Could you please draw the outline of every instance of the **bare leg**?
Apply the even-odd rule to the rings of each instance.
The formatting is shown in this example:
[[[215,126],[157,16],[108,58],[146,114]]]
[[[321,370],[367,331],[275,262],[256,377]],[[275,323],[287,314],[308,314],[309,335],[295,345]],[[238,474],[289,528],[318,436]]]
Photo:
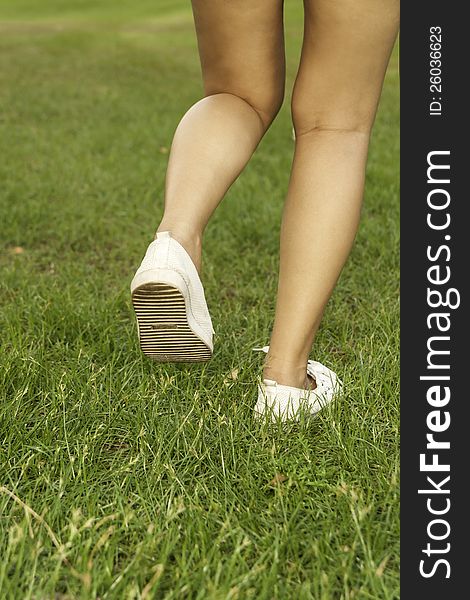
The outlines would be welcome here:
[[[296,146],[290,182],[282,220],[280,243],[280,272],[274,324],[270,344],[263,371],[264,376],[295,387],[315,388],[315,382],[306,377],[306,365],[324,310],[352,246],[360,217],[369,139],[388,61],[397,34],[399,21],[399,0],[304,0],[305,14],[305,27],[301,61],[292,99],[292,113],[296,134]]]
[[[206,97],[189,109],[178,126],[172,144],[166,178],[164,214],[157,231],[170,230],[175,238],[185,247],[200,272],[201,269],[201,246],[203,233],[209,219],[226,192],[245,166],[281,106],[283,98],[285,73],[283,25],[283,0],[239,0],[235,2],[228,0],[192,0],[193,8]]]

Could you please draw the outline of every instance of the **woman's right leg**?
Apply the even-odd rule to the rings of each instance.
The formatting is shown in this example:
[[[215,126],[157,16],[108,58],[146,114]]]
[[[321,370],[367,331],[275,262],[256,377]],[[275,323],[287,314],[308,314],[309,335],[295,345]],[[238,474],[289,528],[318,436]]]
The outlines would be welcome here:
[[[306,382],[306,365],[323,312],[352,246],[360,216],[369,139],[386,69],[399,26],[399,0],[305,0],[305,27],[301,61],[292,99],[292,112],[296,133],[296,142],[291,177],[281,225],[279,284],[273,330],[263,372],[263,376],[294,387],[306,387],[314,382]]]
[[[171,147],[166,178],[164,213],[157,231],[170,230],[175,238],[185,247],[199,271],[201,270],[201,246],[203,232],[210,217],[231,185],[243,169],[280,108],[283,99],[285,73],[283,19],[283,0],[212,0],[192,0],[204,85],[205,97],[188,110],[177,127]]]

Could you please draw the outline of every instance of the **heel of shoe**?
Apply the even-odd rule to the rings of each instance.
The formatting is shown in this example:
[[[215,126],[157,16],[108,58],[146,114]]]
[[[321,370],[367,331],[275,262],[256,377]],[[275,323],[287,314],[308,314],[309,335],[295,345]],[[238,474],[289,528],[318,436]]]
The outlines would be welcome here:
[[[155,360],[166,362],[202,362],[210,359],[213,351],[212,337],[207,335],[195,319],[191,309],[191,301],[187,285],[181,274],[174,270],[157,268],[144,271],[136,274],[131,285],[132,292],[131,297],[138,324],[140,346],[144,354]]]
[[[182,275],[173,269],[165,268],[159,266],[136,273],[131,283],[131,294],[133,295],[137,289],[149,284],[156,283],[164,283],[178,289],[185,298],[190,296],[187,284]]]

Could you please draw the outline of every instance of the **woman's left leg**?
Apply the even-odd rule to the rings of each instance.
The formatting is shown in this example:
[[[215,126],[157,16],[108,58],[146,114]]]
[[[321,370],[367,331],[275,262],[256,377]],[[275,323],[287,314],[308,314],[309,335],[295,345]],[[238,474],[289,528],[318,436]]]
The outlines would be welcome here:
[[[196,266],[200,271],[202,238],[207,222],[226,192],[245,166],[277,113],[283,101],[285,68],[283,24],[283,0],[192,0],[203,78],[205,97],[189,109],[177,127],[171,148],[166,178],[164,212],[158,231],[170,230],[172,234],[186,249]]]

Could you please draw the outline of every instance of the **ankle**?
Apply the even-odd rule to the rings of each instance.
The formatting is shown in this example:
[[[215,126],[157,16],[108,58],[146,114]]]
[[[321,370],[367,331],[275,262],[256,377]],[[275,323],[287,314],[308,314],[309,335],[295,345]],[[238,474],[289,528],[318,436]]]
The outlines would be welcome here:
[[[157,228],[156,233],[164,231],[170,231],[171,235],[176,241],[180,243],[189,255],[194,263],[199,274],[201,274],[202,250],[202,234],[179,226],[172,226],[165,224],[163,221]]]
[[[307,378],[306,365],[303,366],[295,368],[289,367],[290,368],[283,367],[265,366],[263,369],[263,378],[266,378],[274,380],[281,385],[285,385],[297,388],[307,388],[312,387],[312,381]]]
[[[263,378],[273,379],[281,385],[285,385],[305,389],[316,389],[316,383],[315,378],[310,376],[307,371],[308,352],[303,352],[292,354],[286,353],[285,350],[277,353],[272,344],[270,348],[265,358],[263,369]]]

